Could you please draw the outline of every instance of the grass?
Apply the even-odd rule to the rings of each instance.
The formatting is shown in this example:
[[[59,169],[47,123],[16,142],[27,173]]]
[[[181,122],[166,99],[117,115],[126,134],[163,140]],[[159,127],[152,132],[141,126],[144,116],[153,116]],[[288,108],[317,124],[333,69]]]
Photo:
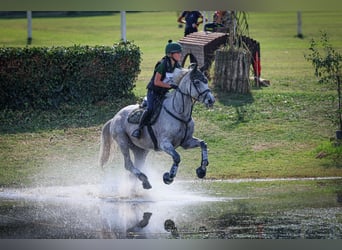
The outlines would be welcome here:
[[[218,101],[212,110],[207,110],[199,104],[195,106],[193,115],[196,123],[195,136],[202,138],[208,143],[210,163],[207,176],[214,179],[223,178],[306,177],[329,176],[342,176],[342,153],[328,141],[333,137],[336,129],[329,119],[329,115],[336,106],[336,91],[331,87],[317,84],[311,64],[304,59],[304,53],[308,53],[309,39],[320,37],[320,30],[326,30],[335,49],[342,50],[342,32],[339,26],[342,20],[341,12],[302,12],[304,40],[296,37],[296,13],[282,12],[280,13],[249,13],[250,36],[261,43],[262,77],[271,80],[271,87],[258,89],[254,88],[250,95],[223,94],[212,86]],[[30,185],[47,169],[54,169],[46,178],[58,178],[62,182],[65,169],[69,169],[75,177],[81,171],[96,173],[96,165],[101,127],[121,107],[136,100],[118,100],[104,106],[74,107],[65,106],[62,109],[48,112],[36,111],[15,112],[8,110],[0,112],[0,185]],[[82,44],[95,45],[110,45],[120,40],[120,14],[102,16],[46,18],[41,17],[33,19],[33,46],[49,46]],[[141,48],[143,55],[141,70],[134,92],[137,98],[143,97],[154,66],[164,53],[164,46],[168,39],[179,40],[183,35],[183,29],[179,29],[176,20],[176,12],[143,12],[127,14],[127,38],[133,41]],[[26,46],[26,19],[0,19],[0,46]],[[200,149],[186,150],[179,149],[182,159],[179,176],[185,178],[194,178],[194,170],[200,162]],[[162,173],[169,168],[171,161],[165,154],[152,152],[151,159],[164,163],[158,167]],[[317,160],[316,155],[321,152],[327,152],[326,157]],[[80,174],[76,181],[82,182],[87,181]]]

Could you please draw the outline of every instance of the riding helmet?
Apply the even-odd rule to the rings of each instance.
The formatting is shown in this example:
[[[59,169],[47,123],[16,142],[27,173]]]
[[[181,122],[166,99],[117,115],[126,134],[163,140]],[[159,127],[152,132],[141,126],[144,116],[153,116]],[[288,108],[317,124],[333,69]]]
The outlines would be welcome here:
[[[172,40],[169,40],[168,43],[165,48],[165,53],[166,55],[172,53],[182,52],[182,47],[179,43],[175,42],[172,42]]]

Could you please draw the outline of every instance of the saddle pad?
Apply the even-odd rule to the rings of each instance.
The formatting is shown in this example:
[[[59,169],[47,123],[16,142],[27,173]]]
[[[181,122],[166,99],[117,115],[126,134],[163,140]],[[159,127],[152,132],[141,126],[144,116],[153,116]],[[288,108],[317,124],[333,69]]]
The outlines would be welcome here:
[[[139,124],[140,122],[141,117],[146,108],[144,107],[138,107],[138,108],[134,110],[129,114],[127,119],[129,123],[135,124]],[[153,125],[156,121],[161,111],[162,107],[162,105],[158,105],[154,111],[151,117],[150,121],[148,121],[149,126],[150,125]]]
[[[129,123],[135,124],[139,124],[140,120],[141,117],[144,111],[144,108],[140,108],[140,107],[134,110],[129,114],[128,118],[127,118]]]

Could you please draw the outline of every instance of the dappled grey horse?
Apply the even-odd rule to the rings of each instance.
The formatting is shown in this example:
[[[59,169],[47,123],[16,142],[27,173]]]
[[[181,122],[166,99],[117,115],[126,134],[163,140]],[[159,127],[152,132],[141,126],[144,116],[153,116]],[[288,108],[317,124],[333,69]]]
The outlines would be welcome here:
[[[147,155],[150,150],[160,150],[165,152],[171,156],[173,160],[173,164],[169,172],[166,172],[163,176],[164,183],[168,184],[172,183],[177,173],[178,167],[181,160],[180,156],[175,149],[180,146],[186,149],[201,147],[201,165],[196,170],[198,178],[204,178],[206,174],[206,168],[209,164],[206,144],[203,140],[193,137],[194,127],[194,122],[192,118],[193,106],[197,100],[208,106],[213,106],[215,99],[209,88],[207,79],[195,64],[191,69],[176,69],[174,81],[179,88],[167,94],[156,122],[151,126],[154,136],[150,134],[147,126],[144,127],[140,140],[131,136],[132,132],[137,128],[138,124],[133,124],[128,121],[129,116],[135,109],[139,108],[139,104],[126,106],[122,109],[110,120],[103,126],[101,135],[100,166],[106,164],[110,156],[112,144],[115,140],[123,155],[125,168],[136,176],[142,182],[143,188],[148,189],[152,187],[146,175],[140,171],[145,161]],[[133,153],[134,157],[134,165],[130,156],[130,149]],[[157,139],[153,141],[152,136]]]

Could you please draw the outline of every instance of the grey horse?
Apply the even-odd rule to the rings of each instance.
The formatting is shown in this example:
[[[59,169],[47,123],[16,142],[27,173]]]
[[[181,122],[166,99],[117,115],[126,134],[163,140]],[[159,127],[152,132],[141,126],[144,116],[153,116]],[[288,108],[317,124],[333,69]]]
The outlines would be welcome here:
[[[196,170],[198,178],[204,178],[206,174],[206,168],[209,163],[208,159],[207,146],[203,140],[193,137],[194,127],[194,122],[192,118],[193,105],[197,101],[201,102],[207,106],[213,106],[215,99],[209,88],[207,79],[196,65],[189,69],[179,69],[175,72],[174,81],[178,86],[178,89],[168,93],[164,101],[159,115],[156,121],[151,127],[154,133],[156,140],[152,139],[147,126],[144,127],[140,140],[131,136],[132,132],[137,128],[138,124],[133,124],[128,121],[128,117],[132,111],[136,110],[139,106],[138,104],[126,106],[117,113],[113,118],[106,122],[102,129],[101,138],[101,146],[99,159],[99,163],[102,168],[108,162],[111,152],[112,145],[115,140],[123,155],[125,168],[137,177],[142,183],[144,189],[149,189],[152,187],[146,175],[140,171],[150,150],[163,151],[172,157],[173,164],[170,170],[163,175],[163,180],[166,185],[172,183],[177,173],[178,167],[181,160],[180,156],[175,149],[180,146],[186,149],[201,147],[201,165]],[[130,156],[130,149],[133,153],[134,157],[134,165]]]

